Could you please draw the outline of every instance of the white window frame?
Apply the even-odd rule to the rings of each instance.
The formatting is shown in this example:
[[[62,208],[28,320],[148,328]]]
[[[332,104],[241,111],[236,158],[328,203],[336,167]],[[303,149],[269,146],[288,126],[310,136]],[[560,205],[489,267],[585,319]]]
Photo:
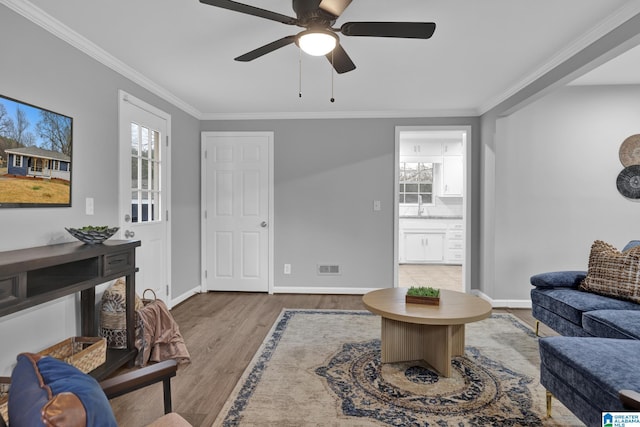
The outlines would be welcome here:
[[[431,162],[413,161],[406,161],[402,164],[411,163],[429,165],[431,165],[432,175],[431,182],[421,181],[411,182],[409,183],[418,185],[418,192],[408,192],[411,194],[416,194],[418,198],[418,201],[414,203],[404,201],[399,204],[409,207],[416,207],[419,209],[423,206],[434,206],[435,204],[436,191],[435,190],[435,163]],[[431,184],[431,190],[429,193],[431,196],[431,202],[422,202],[420,194],[428,192],[420,192],[420,185],[424,184]],[[407,193],[406,188],[403,189],[406,191],[399,191],[399,195],[405,194],[405,198]],[[399,181],[399,184],[406,184],[410,182],[405,181]]]

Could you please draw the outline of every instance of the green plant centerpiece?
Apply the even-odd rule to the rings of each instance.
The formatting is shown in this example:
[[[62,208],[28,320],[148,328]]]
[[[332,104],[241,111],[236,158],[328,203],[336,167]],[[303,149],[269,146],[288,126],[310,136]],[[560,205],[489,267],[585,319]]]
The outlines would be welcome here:
[[[408,290],[405,297],[406,303],[426,304],[431,305],[439,305],[440,297],[440,290],[435,288],[429,287],[415,287],[411,286]]]

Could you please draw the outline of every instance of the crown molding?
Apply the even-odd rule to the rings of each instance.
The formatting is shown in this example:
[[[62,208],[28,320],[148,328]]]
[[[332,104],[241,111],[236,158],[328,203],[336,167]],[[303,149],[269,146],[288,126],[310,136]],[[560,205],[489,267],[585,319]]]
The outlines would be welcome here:
[[[613,30],[640,13],[640,2],[633,1],[627,3],[606,18],[582,36],[575,40],[562,50],[552,57],[549,61],[504,92],[492,98],[484,104],[480,106],[478,113],[482,115],[517,93],[559,65],[563,63],[594,42],[600,39]]]
[[[26,0],[0,0],[0,2],[25,18],[111,69],[194,117],[200,119],[202,114],[196,109],[131,67],[127,65],[50,15]]]
[[[242,113],[203,113],[200,120],[213,120],[217,121],[228,120],[272,120],[337,119],[380,118],[415,118],[468,117],[476,117],[479,115],[477,110],[473,109],[467,109],[463,110],[413,110],[379,111],[341,111],[319,112],[286,112]]]

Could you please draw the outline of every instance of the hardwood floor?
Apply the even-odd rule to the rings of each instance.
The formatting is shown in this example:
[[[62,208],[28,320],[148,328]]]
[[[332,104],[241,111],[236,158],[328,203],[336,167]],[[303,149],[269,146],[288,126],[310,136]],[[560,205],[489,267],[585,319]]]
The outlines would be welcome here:
[[[353,309],[364,310],[361,295],[317,295],[279,294],[273,295],[245,293],[212,292],[194,296],[173,309],[172,314],[179,326],[191,356],[191,364],[179,367],[177,376],[172,381],[173,409],[194,426],[211,426],[235,385],[256,352],[283,308],[332,309]],[[136,427],[148,424],[163,414],[161,385],[157,384],[111,401],[119,425]],[[493,310],[497,312],[511,312],[533,328],[535,323],[530,310],[522,309],[507,310]],[[541,328],[541,335],[554,334],[547,328]]]

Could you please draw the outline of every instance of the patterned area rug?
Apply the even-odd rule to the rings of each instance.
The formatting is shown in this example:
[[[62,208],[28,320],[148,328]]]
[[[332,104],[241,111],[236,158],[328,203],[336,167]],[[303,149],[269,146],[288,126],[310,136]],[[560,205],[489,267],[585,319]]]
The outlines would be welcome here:
[[[364,311],[284,310],[217,418],[214,426],[467,426],[578,426],[583,425],[557,401],[553,402],[553,418],[546,418],[545,390],[539,383],[539,356],[536,336],[528,327],[509,314],[494,314],[491,318],[467,325],[465,354],[452,360],[453,374],[450,378],[441,377],[422,361],[386,364],[380,364],[380,318]]]

